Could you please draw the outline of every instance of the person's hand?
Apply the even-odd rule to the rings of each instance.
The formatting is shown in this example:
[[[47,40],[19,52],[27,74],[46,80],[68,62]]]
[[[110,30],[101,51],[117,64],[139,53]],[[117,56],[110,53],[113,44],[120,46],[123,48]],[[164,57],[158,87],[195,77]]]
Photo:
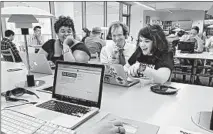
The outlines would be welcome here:
[[[119,41],[118,39],[116,43],[115,41],[116,46],[119,48],[123,48],[124,44],[125,44],[125,40],[123,39],[119,39]]]
[[[73,36],[67,36],[63,43],[63,48],[65,45],[65,47],[69,46],[70,47],[75,44],[75,40],[74,40]]]
[[[136,63],[129,67],[128,72],[128,74],[134,77],[138,77],[138,71],[140,67],[140,63],[138,62],[136,62]]]
[[[100,123],[93,128],[93,129],[89,131],[89,134],[125,134],[125,130],[123,126],[122,122],[118,121],[106,121],[108,122],[104,122]]]

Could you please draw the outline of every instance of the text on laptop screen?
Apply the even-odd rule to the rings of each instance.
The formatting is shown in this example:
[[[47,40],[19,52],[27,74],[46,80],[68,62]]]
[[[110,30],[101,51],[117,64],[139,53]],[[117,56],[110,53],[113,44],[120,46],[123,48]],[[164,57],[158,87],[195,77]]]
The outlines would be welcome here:
[[[100,68],[90,67],[80,66],[59,64],[56,78],[55,93],[56,94],[66,96],[72,98],[81,99],[96,102],[98,102],[101,78],[101,73],[102,69]]]

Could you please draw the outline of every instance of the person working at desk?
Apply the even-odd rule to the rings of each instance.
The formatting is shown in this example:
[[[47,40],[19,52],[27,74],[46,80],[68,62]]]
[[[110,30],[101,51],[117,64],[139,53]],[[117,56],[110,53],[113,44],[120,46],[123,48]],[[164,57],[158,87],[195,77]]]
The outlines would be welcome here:
[[[202,39],[198,36],[199,31],[199,27],[195,26],[193,27],[192,28],[189,35],[183,35],[180,39],[180,41],[190,41],[195,42],[195,51],[199,52],[203,52],[204,47],[204,43]]]
[[[5,33],[5,37],[2,39],[1,44],[1,50],[6,50],[11,49],[13,55],[15,59],[16,60],[12,62],[20,62],[22,61],[20,56],[19,53],[18,49],[17,49],[15,44],[12,42],[14,39],[14,37],[15,33],[11,30],[6,30]],[[11,61],[11,59],[8,59],[8,61]],[[4,58],[6,58],[5,56]]]
[[[133,54],[129,59],[127,64],[123,68],[132,76],[139,76],[141,73],[150,78],[152,78],[154,83],[158,83],[162,84],[169,80],[172,71],[174,66],[173,59],[173,53],[169,51],[168,46],[168,42],[162,28],[158,25],[148,25],[140,30],[138,36],[137,46],[138,46],[136,50]]]
[[[28,44],[31,46],[36,46],[34,47],[38,46],[41,46],[43,43],[43,41],[41,33],[41,27],[39,26],[35,26],[33,29],[34,32],[32,36],[31,35],[28,41]],[[35,48],[35,53],[38,53],[39,49],[40,48]]]
[[[102,39],[100,38],[101,34],[102,31],[100,27],[94,27],[92,30],[92,34],[88,37],[85,39],[85,44],[89,50],[91,54],[93,54],[97,53],[98,54],[98,58],[99,57],[102,47],[106,45],[106,42]]]
[[[75,39],[75,30],[73,21],[69,16],[67,17],[63,16],[59,16],[58,20],[55,22],[54,27],[56,33],[58,37],[58,39],[51,39],[44,43],[42,47],[39,51],[39,54],[45,54],[45,55],[49,61],[50,60],[55,63],[57,59],[58,60],[62,60],[76,62],[83,62],[87,63],[89,61],[90,57],[90,53],[88,49],[85,45],[85,44],[76,40]]]
[[[109,28],[109,31],[108,36],[114,40],[102,48],[100,55],[100,59],[101,63],[108,63],[125,65],[129,58],[133,53],[135,51],[135,47],[137,47],[133,44],[130,44],[125,41],[126,38],[127,40],[128,33],[128,29],[126,25],[121,22],[113,22]]]

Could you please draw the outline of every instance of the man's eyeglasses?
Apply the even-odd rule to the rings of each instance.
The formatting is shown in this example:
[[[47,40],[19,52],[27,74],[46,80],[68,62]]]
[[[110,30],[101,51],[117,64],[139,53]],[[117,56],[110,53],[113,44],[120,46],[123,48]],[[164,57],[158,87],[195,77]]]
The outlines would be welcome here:
[[[15,88],[15,89],[7,91],[6,92],[6,93],[2,95],[5,96],[6,101],[24,101],[28,102],[28,100],[24,99],[22,99],[11,97],[12,95],[18,97],[23,95],[24,94],[35,95],[38,99],[39,97],[39,96],[35,94],[36,93],[30,91],[23,88]]]

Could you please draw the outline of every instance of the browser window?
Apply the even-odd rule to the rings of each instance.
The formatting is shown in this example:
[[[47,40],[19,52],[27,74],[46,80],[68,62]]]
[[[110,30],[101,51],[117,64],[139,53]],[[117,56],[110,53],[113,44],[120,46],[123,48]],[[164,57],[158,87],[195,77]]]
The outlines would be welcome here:
[[[88,67],[84,67],[72,65],[73,66],[67,65],[60,65],[59,63],[58,70],[56,80],[55,93],[57,94],[66,96],[72,98],[82,99],[91,101],[96,102],[98,102],[99,91],[101,79],[101,70],[100,68]]]

